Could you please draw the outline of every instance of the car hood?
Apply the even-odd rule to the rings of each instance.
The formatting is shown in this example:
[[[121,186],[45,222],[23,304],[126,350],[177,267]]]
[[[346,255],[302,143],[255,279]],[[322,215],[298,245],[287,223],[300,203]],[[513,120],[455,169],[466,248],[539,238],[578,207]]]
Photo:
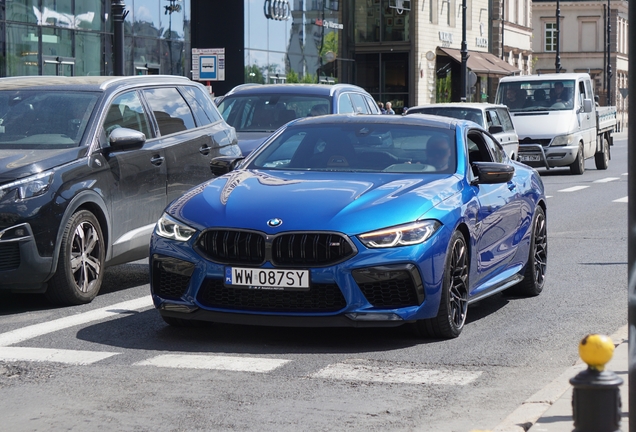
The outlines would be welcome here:
[[[169,207],[168,212],[178,219],[199,230],[211,227],[227,227],[258,230],[270,234],[286,231],[305,230],[326,230],[343,232],[352,235],[416,220],[440,203],[461,190],[461,182],[459,176],[429,174],[418,176],[396,174],[312,172],[301,172],[238,170],[199,186],[178,199]],[[281,219],[282,224],[274,228],[268,226],[267,222],[272,219]]]
[[[568,110],[562,111],[538,111],[530,113],[525,112],[521,115],[515,113],[512,118],[515,129],[520,141],[528,137],[537,139],[544,138],[553,138],[559,135],[567,134],[572,132],[573,111]]]
[[[268,138],[273,132],[237,132],[237,137],[239,146],[243,155],[246,156],[252,151],[256,148]]]
[[[33,175],[78,159],[80,156],[88,150],[84,147],[72,147],[74,148],[56,149],[0,149],[0,182],[5,182]]]

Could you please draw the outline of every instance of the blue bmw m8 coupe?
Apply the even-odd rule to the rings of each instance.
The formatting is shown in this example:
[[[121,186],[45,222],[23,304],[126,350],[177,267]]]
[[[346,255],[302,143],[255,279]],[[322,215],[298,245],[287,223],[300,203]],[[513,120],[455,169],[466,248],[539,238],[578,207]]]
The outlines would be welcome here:
[[[457,338],[465,324],[469,304],[507,289],[520,296],[536,296],[543,290],[547,265],[546,199],[542,180],[534,169],[511,160],[493,136],[473,122],[428,115],[403,116],[341,115],[298,119],[280,128],[264,144],[246,158],[221,157],[211,160],[213,179],[195,187],[169,205],[155,227],[150,246],[151,288],[154,304],[167,324],[178,326],[197,325],[203,321],[276,326],[397,326],[410,323],[422,337]]]

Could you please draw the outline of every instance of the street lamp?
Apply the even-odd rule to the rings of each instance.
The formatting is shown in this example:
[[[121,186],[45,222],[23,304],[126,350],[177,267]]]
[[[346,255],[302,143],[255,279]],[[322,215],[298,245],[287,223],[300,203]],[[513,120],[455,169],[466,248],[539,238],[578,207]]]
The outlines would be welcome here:
[[[181,6],[182,5],[175,3],[182,0],[167,0],[170,4],[164,7],[165,11],[164,15],[169,15],[169,22],[168,37],[167,41],[169,50],[170,74],[173,75],[173,66],[172,43],[172,38],[171,21],[172,13],[177,12],[177,13],[181,11]]]
[[[113,74],[116,76],[124,76],[124,58],[125,60],[124,51],[124,22],[128,13],[125,9],[125,3],[121,0],[112,0],[111,5],[111,9],[113,21]]]
[[[556,54],[555,69],[556,73],[561,73],[560,48],[560,11],[559,0],[556,0]]]

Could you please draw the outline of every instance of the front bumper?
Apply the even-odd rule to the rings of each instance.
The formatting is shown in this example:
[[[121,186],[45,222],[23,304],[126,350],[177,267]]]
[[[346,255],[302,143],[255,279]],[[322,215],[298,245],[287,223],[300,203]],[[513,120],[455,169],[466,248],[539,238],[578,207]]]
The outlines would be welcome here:
[[[237,288],[224,284],[225,266],[204,259],[187,246],[154,235],[151,241],[151,288],[154,304],[163,316],[195,320],[242,324],[282,326],[323,327],[395,327],[411,321],[437,316],[440,298],[442,271],[432,271],[443,268],[446,247],[445,230],[428,240],[432,244],[381,250],[364,250],[348,260],[330,267],[310,268],[311,288],[306,292]]]
[[[37,293],[46,291],[46,281],[52,275],[53,257],[40,257],[33,233],[29,224],[20,224],[5,229],[0,232],[0,290],[9,290],[15,292],[30,292]]]
[[[519,146],[519,150],[518,161],[535,168],[544,168],[549,169],[552,167],[562,167],[571,165],[577,157],[579,146],[568,146],[544,147],[539,144],[524,144]]]

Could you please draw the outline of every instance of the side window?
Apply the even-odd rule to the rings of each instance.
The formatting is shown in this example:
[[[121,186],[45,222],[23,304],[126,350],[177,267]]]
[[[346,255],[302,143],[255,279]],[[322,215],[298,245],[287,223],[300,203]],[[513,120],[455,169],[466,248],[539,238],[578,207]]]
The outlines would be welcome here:
[[[514,130],[514,126],[511,119],[508,111],[507,110],[503,108],[499,108],[498,110],[497,108],[498,115],[505,132],[510,132]]]
[[[467,138],[469,162],[471,164],[475,162],[492,162],[493,160],[492,156],[489,150],[489,146],[484,139],[485,135],[478,131],[470,131]],[[489,139],[490,143],[493,141]]]
[[[114,129],[121,127],[132,129],[144,133],[147,138],[151,138],[152,134],[149,125],[148,118],[137,92],[131,91],[120,95],[115,98],[109,107],[103,124],[103,128],[107,138]]]
[[[355,111],[350,99],[348,93],[344,93],[339,96],[338,103],[338,113],[343,114],[350,113],[354,113]]]
[[[356,114],[357,113],[368,114],[368,109],[364,100],[363,96],[357,93],[351,93],[350,96],[355,109]]]
[[[488,112],[490,116],[491,125],[490,123],[489,125],[503,126],[501,121],[496,110],[489,110]]]
[[[194,128],[196,127],[192,113],[188,105],[176,88],[165,87],[165,88],[146,89],[142,91],[156,119],[161,135],[167,135]]]
[[[379,108],[376,102],[371,98],[367,96],[365,96],[365,99],[368,105],[369,111],[372,114],[380,114]]]
[[[188,103],[193,110],[197,118],[197,123],[201,125],[213,123],[221,120],[221,116],[211,99],[203,90],[197,87],[191,87],[189,86],[181,88]]]
[[[506,158],[505,152],[501,146],[497,141],[492,139],[487,135],[482,135],[490,152],[493,156],[494,160],[492,161],[500,163],[505,162]]]

